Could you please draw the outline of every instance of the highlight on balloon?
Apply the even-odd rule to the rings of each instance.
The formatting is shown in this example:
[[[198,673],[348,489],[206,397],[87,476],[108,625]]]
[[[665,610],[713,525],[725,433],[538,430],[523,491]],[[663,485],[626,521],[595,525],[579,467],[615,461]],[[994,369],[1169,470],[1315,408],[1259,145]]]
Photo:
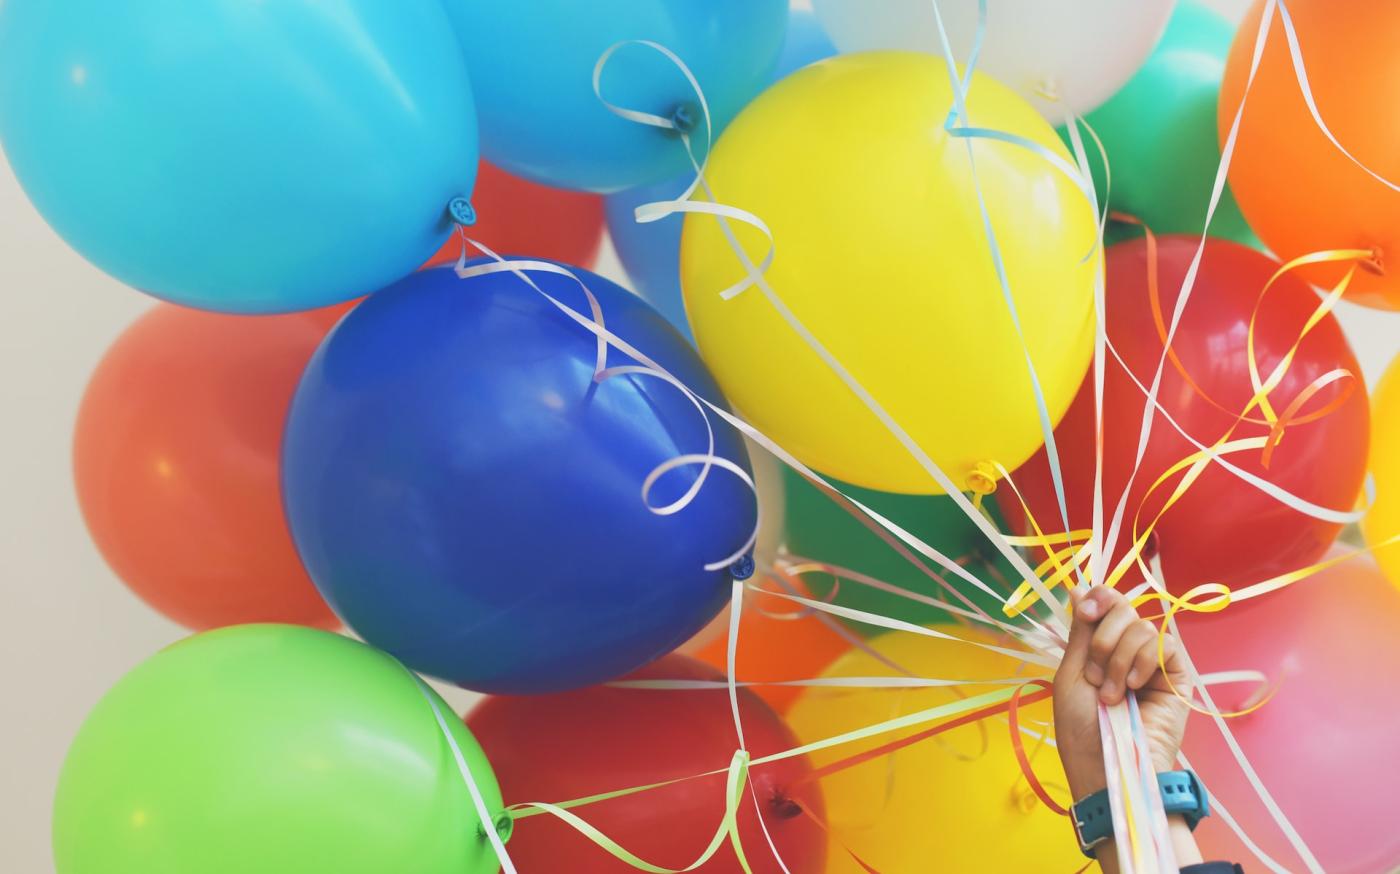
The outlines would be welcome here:
[[[1400,129],[1387,114],[1400,96],[1400,9],[1379,0],[922,0],[270,1],[111,4],[86,0],[0,1],[0,147],[35,216],[98,271],[156,301],[100,354],[75,408],[70,459],[77,513],[114,581],[182,630],[139,658],[65,733],[40,860],[59,873],[890,874],[925,872],[1387,872],[1400,869],[1400,840],[1384,790],[1400,779],[1400,711],[1385,694],[1400,663],[1400,326]]]

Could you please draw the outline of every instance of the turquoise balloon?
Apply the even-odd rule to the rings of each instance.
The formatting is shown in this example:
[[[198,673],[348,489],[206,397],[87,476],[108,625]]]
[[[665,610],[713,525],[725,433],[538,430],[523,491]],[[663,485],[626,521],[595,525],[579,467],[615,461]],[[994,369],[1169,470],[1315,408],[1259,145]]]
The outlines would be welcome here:
[[[610,47],[626,40],[653,40],[676,54],[696,76],[710,109],[716,134],[766,84],[782,49],[788,0],[516,0],[443,0],[462,40],[474,82],[485,158],[515,174],[546,184],[604,193],[664,180],[690,166],[675,133],[614,116],[595,96],[592,83],[595,64]],[[612,56],[601,78],[601,92],[612,104],[668,117],[679,108],[686,107],[701,130],[695,147],[704,149],[703,127],[691,86],[672,62],[651,48],[632,45]]]
[[[1119,92],[1085,118],[1102,140],[1111,167],[1110,208],[1141,218],[1155,234],[1201,233],[1221,153],[1217,136],[1217,102],[1226,59],[1235,30],[1227,20],[1199,1],[1180,0],[1162,38],[1142,68]],[[1260,248],[1227,187],[1212,222],[1211,234]],[[1102,194],[1106,182],[1100,157],[1090,138],[1084,135],[1097,190]],[[1108,242],[1141,232],[1127,226],[1110,227]],[[1069,138],[1062,129],[1061,135],[1068,145]]]
[[[56,874],[387,874],[489,874],[500,868],[473,799],[432,707],[437,705],[500,835],[508,837],[510,826],[490,764],[475,739],[442,699],[421,685],[393,658],[349,638],[300,626],[243,625],[202,633],[163,650],[133,669],[102,698],[80,728],[65,759],[54,798],[53,841]]]
[[[440,0],[139,0],[15,0],[0,3],[0,140],[15,174],[40,213],[80,254],[119,280],[163,299],[203,309],[252,314],[315,308],[369,293],[411,272],[429,258],[450,232],[447,205],[454,197],[471,195],[476,173],[477,134],[467,70]]]

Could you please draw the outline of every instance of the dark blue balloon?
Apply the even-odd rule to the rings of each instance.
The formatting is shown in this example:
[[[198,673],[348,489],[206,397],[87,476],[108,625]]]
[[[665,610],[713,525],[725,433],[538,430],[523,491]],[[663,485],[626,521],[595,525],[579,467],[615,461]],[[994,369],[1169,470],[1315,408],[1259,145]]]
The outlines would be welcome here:
[[[635,289],[693,342],[683,304],[679,274],[679,254],[684,217],[678,214],[643,225],[634,220],[636,206],[646,203],[675,199],[683,193],[694,176],[688,173],[662,182],[626,189],[605,198],[606,223],[618,257]],[[813,12],[793,9],[790,13],[784,44],[771,82],[776,82],[804,66],[837,54]]]
[[[310,362],[291,406],[283,450],[284,499],[294,541],[317,587],[351,628],[415,669],[487,693],[535,693],[588,685],[621,675],[676,647],[715,616],[728,598],[728,572],[703,570],[741,548],[756,523],[753,494],[734,474],[714,467],[691,505],[668,517],[651,513],[640,496],[644,478],[663,461],[707,449],[705,421],[687,396],[667,382],[646,375],[616,376],[595,385],[596,338],[509,272],[464,279],[445,268],[417,273],[366,299],[333,330]],[[571,268],[599,299],[606,326],[703,396],[719,402],[720,392],[696,353],[660,315],[626,290],[583,269]],[[699,466],[676,469],[658,480],[649,501],[660,507],[683,495],[700,473]],[[533,271],[538,285],[581,313],[589,313],[583,291],[568,277]],[[748,469],[746,450],[737,432],[715,419],[715,452]],[[635,362],[613,349],[609,366]]]

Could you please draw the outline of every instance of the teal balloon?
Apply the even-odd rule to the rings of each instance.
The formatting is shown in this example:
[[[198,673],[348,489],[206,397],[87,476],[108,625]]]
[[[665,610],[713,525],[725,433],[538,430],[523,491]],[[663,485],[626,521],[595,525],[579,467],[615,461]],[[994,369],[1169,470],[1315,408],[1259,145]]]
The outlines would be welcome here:
[[[54,802],[53,841],[57,874],[383,874],[490,874],[499,868],[473,800],[431,706],[436,703],[502,836],[510,832],[497,783],[481,748],[446,703],[389,656],[349,638],[299,626],[245,624],[199,634],[157,653],[125,676],[97,704],[73,740],[61,772]]]
[[[1118,93],[1085,117],[1102,142],[1111,167],[1110,208],[1139,217],[1155,234],[1201,233],[1221,154],[1217,134],[1217,102],[1226,59],[1233,39],[1234,25],[1197,0],[1181,0],[1176,6],[1163,37],[1144,65]],[[1211,224],[1211,234],[1260,248],[1227,186]],[[1097,149],[1086,133],[1084,139],[1097,189],[1101,196],[1107,181]],[[1141,233],[1130,225],[1110,226],[1106,243]],[[1068,145],[1069,136],[1062,128],[1061,135]]]
[[[913,592],[968,609],[966,604],[908,561],[862,523],[800,475],[784,467],[786,548],[795,556],[839,566]],[[832,481],[841,491],[888,518],[945,555],[964,564],[968,571],[1004,598],[1020,578],[979,529],[949,497],[885,493]],[[921,625],[952,622],[953,616],[942,609],[848,580],[837,581],[830,575],[815,573],[802,576],[812,592],[839,605]],[[936,572],[989,615],[1001,618],[1002,602],[916,553],[925,567]],[[992,500],[982,502],[999,530],[1008,530]],[[852,629],[871,636],[884,632],[881,626],[851,622]]]
[[[175,303],[225,312],[262,313],[308,309],[363,296],[411,272],[429,258],[451,231],[446,206],[474,189],[478,143],[468,73],[440,0],[138,0],[12,0],[0,4],[0,142],[21,185],[46,221],[80,254],[122,282]]]
[[[515,174],[548,185],[606,193],[665,180],[691,167],[676,133],[616,117],[593,93],[593,72],[600,57],[615,44],[630,40],[650,40],[672,51],[694,74],[709,106],[715,134],[766,85],[783,46],[788,0],[458,0],[442,0],[458,30],[473,79],[482,127],[482,151],[487,160]],[[684,107],[696,126],[696,155],[708,148],[694,91],[676,65],[652,48],[630,44],[610,59],[600,79],[601,94],[612,104],[665,117]]]

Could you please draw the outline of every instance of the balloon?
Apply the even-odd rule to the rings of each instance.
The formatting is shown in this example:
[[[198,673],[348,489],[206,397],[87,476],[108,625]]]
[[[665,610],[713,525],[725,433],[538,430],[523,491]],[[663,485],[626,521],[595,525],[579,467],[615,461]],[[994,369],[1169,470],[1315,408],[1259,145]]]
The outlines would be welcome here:
[[[0,138],[12,169],[42,216],[83,256],[122,282],[176,303],[225,312],[284,312],[317,307],[365,295],[412,271],[433,253],[449,230],[448,203],[472,193],[477,156],[477,132],[467,71],[438,1],[330,0],[320,3],[207,0],[196,3],[115,4],[93,0],[8,4],[0,21],[0,81],[26,83],[0,90]]]
[[[833,834],[827,874],[866,874],[850,853],[882,872],[929,870],[962,872],[1075,871],[1084,865],[1068,821],[1041,804],[1027,787],[1010,745],[1007,721],[991,717],[825,776],[820,781]],[[817,687],[806,690],[788,713],[788,722],[802,743],[809,743],[991,690],[990,685],[909,690]],[[919,677],[974,680],[999,679],[1023,675],[1023,663],[964,642],[935,639],[904,633],[891,633],[869,642],[875,651]],[[819,768],[934,726],[929,723],[812,753],[813,765]],[[1027,737],[1024,747],[1046,789],[1064,801],[1064,776],[1054,751]],[[894,672],[870,654],[853,650],[829,666],[824,677],[891,676]],[[1052,719],[1048,702],[1023,706],[1018,713],[1023,722]],[[965,638],[1019,647],[986,635],[956,631]]]
[[[739,743],[726,691],[629,689],[597,686],[549,696],[486,698],[465,719],[495,765],[507,803],[555,802],[719,770],[719,774],[574,808],[573,812],[649,863],[681,869],[700,856],[724,818],[726,770]],[[818,874],[823,871],[824,837],[819,828],[802,815],[798,803],[820,815],[823,803],[815,784],[801,781],[810,770],[804,757],[751,767],[749,774],[758,801],[745,794],[738,817],[744,853],[756,874],[780,871],[759,822],[760,815],[790,874]],[[635,871],[551,815],[519,820],[509,850],[522,872],[568,871],[572,874],[628,874]],[[741,688],[738,703],[748,749],[755,758],[797,746],[785,724],[759,698]],[[683,656],[669,655],[638,674],[637,678],[717,680],[722,677],[709,667]],[[698,871],[702,874],[739,874],[741,868],[728,842]]]
[[[1083,114],[1101,104],[1131,77],[1153,49],[1170,15],[1174,0],[1138,0],[1129,4],[1114,0],[1071,0],[1049,3],[1039,0],[999,0],[988,5],[986,34],[977,67],[1013,89],[1049,118],[1059,123],[1071,113]],[[815,9],[837,47],[845,53],[893,48],[943,54],[933,6],[924,0],[883,0],[876,15],[863,0],[812,0]],[[966,62],[976,39],[979,0],[945,0],[937,5],[958,63]]]
[[[909,562],[868,527],[795,472],[787,470],[787,547],[793,555],[850,569],[917,594],[931,597],[968,609],[972,608]],[[966,514],[948,496],[912,496],[876,492],[838,483],[840,490],[873,509],[949,557],[963,562],[970,572],[1006,599],[1020,579]],[[917,624],[952,621],[952,615],[941,609],[850,580],[840,581],[833,603]],[[928,560],[924,563],[988,614],[1000,618],[1002,603]],[[824,600],[832,588],[832,578],[824,574],[805,574],[804,578]],[[883,627],[852,621],[851,628],[867,636],[885,632]],[[991,501],[985,504],[999,530],[1007,528]]]
[[[605,193],[669,178],[689,166],[689,159],[674,133],[615,116],[593,91],[595,67],[606,51],[625,41],[652,41],[675,53],[694,75],[708,104],[716,132],[763,87],[781,49],[788,4],[783,0],[608,0],[582,4],[569,0],[540,0],[527,4],[447,0],[445,5],[460,38],[473,79],[485,158],[510,172],[546,184]],[[667,116],[684,107],[697,125],[697,154],[707,147],[695,92],[680,69],[656,49],[635,44],[622,47],[608,62],[599,79],[600,95],[615,106]]]
[[[283,490],[294,541],[314,582],[342,619],[367,641],[396,655],[411,667],[473,689],[494,692],[544,692],[612,679],[678,646],[713,617],[731,595],[727,569],[705,569],[740,550],[755,527],[754,501],[748,487],[728,470],[712,468],[690,504],[667,516],[652,512],[682,499],[703,469],[693,464],[665,473],[646,497],[642,485],[653,469],[683,454],[707,451],[706,418],[679,389],[657,378],[625,374],[594,383],[597,338],[562,314],[517,276],[504,272],[462,280],[449,268],[417,272],[365,301],[330,334],[309,364],[292,404],[284,446]],[[720,403],[721,396],[695,353],[659,315],[625,289],[576,267],[598,300],[607,328],[655,360],[704,397]],[[538,286],[580,312],[590,312],[581,288],[567,277],[532,270]],[[747,471],[745,450],[737,432],[721,424],[714,429],[714,453]],[[624,366],[632,360],[614,349],[607,363]]]
[[[637,292],[655,307],[692,342],[680,291],[679,254],[683,220],[679,214],[641,225],[635,219],[635,209],[642,204],[675,199],[685,191],[695,175],[687,171],[674,179],[621,191],[607,197],[605,202],[608,230],[619,258]],[[772,81],[777,81],[803,66],[836,53],[815,17],[810,11],[791,9],[786,36]]]
[[[964,148],[942,132],[952,92],[940,60],[912,53],[875,53],[834,58],[806,67],[764,93],[725,131],[706,173],[719,200],[758,215],[772,230],[779,250],[767,280],[796,315],[950,477],[961,486],[978,463],[995,459],[1013,469],[1041,444],[1042,435],[1022,344],[1013,328],[987,243]],[[756,289],[725,301],[720,296],[743,272],[714,216],[694,215],[685,221],[681,266],[686,308],[702,354],[731,400],[759,428],[810,466],[862,487],[909,493],[938,491],[936,483]],[[1053,421],[1065,410],[1091,358],[1094,259],[1084,260],[1096,237],[1095,212],[1066,176],[1030,149],[978,139],[971,146],[1019,314]],[[1068,160],[1052,129],[1015,95],[987,77],[975,76],[970,104],[972,125],[1018,133]],[[768,244],[749,227],[737,231],[756,263]]]
[[[230,316],[159,304],[130,326],[110,348],[92,376],[79,411],[74,437],[74,474],[80,505],[92,536],[113,570],[146,602],[171,619],[196,630],[246,622],[271,621],[333,627],[339,624],[306,575],[288,532],[281,501],[278,461],[284,420],[302,369],[344,307],[278,316]]]
[[[1361,524],[1368,543],[1376,548],[1375,558],[1392,582],[1400,587],[1400,544],[1380,545],[1400,535],[1400,456],[1395,449],[1400,446],[1400,356],[1396,356],[1374,393],[1372,403],[1372,430],[1369,467],[1376,484],[1376,499]]]
[[[1328,874],[1360,874],[1394,870],[1400,863],[1400,835],[1396,834],[1390,788],[1400,781],[1400,759],[1394,755],[1394,741],[1400,734],[1400,709],[1388,695],[1378,695],[1392,666],[1400,663],[1400,598],[1369,559],[1358,558],[1256,600],[1238,603],[1217,614],[1180,616],[1181,632],[1197,670],[1205,673],[1246,668],[1260,670],[1278,683],[1277,694],[1257,711],[1226,721],[1258,775]],[[1289,870],[1304,870],[1237,765],[1217,728],[1206,715],[1194,714],[1187,728],[1184,751],[1214,800],[1238,819],[1248,835]],[[1196,834],[1207,858],[1230,858],[1244,863],[1252,857],[1218,816],[1205,820]],[[1226,712],[1243,708],[1259,690],[1255,683],[1211,687],[1215,705]]]
[[[774,595],[749,592],[740,621],[736,660],[736,679],[751,682],[804,680],[817,676],[830,662],[850,648],[848,640],[815,613],[793,602]],[[779,713],[785,712],[803,689],[797,686],[754,686],[751,690]],[[694,655],[697,659],[727,673],[727,626]],[[790,592],[806,597],[813,596],[799,581],[794,581]],[[776,581],[768,580],[762,584],[768,591],[785,591]],[[830,617],[831,621],[841,627],[841,621]]]
[[[596,195],[542,186],[515,176],[482,161],[472,202],[478,220],[467,229],[468,236],[484,243],[498,253],[521,254],[588,266],[595,261],[603,233],[603,201]],[[424,267],[455,264],[462,254],[462,240],[454,231]]]
[[[1306,105],[1293,66],[1279,15],[1275,16],[1243,116],[1229,173],[1230,184],[1252,229],[1283,260],[1323,250],[1355,248],[1376,250],[1374,262],[1358,272],[1346,293],[1353,302],[1388,309],[1400,309],[1400,275],[1389,262],[1400,249],[1400,194],[1358,167],[1322,134]],[[1341,144],[1367,168],[1392,182],[1400,182],[1400,133],[1376,107],[1393,106],[1400,98],[1400,58],[1393,50],[1400,33],[1400,5],[1376,2],[1338,4],[1321,0],[1293,0],[1286,7],[1300,40],[1310,86],[1322,119]],[[1240,26],[1229,56],[1219,102],[1219,133],[1223,143],[1241,101],[1259,27],[1262,2],[1255,2]],[[1302,275],[1314,284],[1334,286],[1349,265],[1328,264],[1309,267]]]
[[[499,868],[468,790],[427,697],[441,709],[489,811],[501,811],[501,798],[491,767],[470,733],[453,719],[446,703],[389,657],[358,642],[323,631],[283,625],[245,625],[204,633],[167,648],[132,670],[94,708],[71,745],[59,779],[54,806],[53,841],[57,874],[143,874],[184,871],[206,874],[301,874],[313,871],[368,874],[410,869],[425,874],[487,874]]]
[[[1147,552],[1160,554],[1166,584],[1176,594],[1208,581],[1234,586],[1257,582],[1317,561],[1336,537],[1340,526],[1298,512],[1213,463],[1162,518]],[[1195,391],[1171,362],[1165,364],[1158,398],[1166,413],[1199,442],[1210,446],[1225,435],[1253,395],[1248,369],[1247,329],[1260,292],[1279,265],[1268,257],[1236,243],[1210,239],[1172,348],[1206,397]],[[1364,480],[1368,422],[1364,391],[1358,391],[1325,417],[1287,426],[1267,468],[1257,448],[1224,456],[1231,464],[1316,504],[1345,511],[1353,506]],[[1110,247],[1107,260],[1108,337],[1142,386],[1150,386],[1164,348],[1149,305],[1146,242],[1137,239]],[[1146,396],[1115,359],[1107,362],[1103,411],[1105,520],[1110,520],[1133,468]],[[1092,522],[1095,417],[1092,378],[1088,378],[1056,432],[1072,528],[1089,527]],[[1320,301],[1311,288],[1291,274],[1283,277],[1262,301],[1255,336],[1261,378],[1268,375],[1293,344]],[[1127,551],[1134,515],[1140,509],[1143,527],[1154,518],[1180,479],[1179,473],[1148,497],[1147,491],[1162,474],[1197,450],[1157,414],[1141,468],[1127,500],[1117,556]],[[1268,395],[1276,412],[1283,412],[1314,381],[1337,368],[1360,374],[1358,364],[1334,317],[1328,314],[1306,335],[1285,377]],[[1162,237],[1157,270],[1163,319],[1169,321],[1199,237]],[[1064,529],[1043,451],[1013,476],[1046,533]],[[1326,386],[1299,410],[1299,419],[1324,408],[1346,390],[1344,382]],[[1010,488],[996,493],[1008,517],[1020,524],[1025,516]],[[1260,438],[1271,431],[1261,420],[1235,427],[1233,438]]]
[[[1201,232],[1220,160],[1215,123],[1219,87],[1234,28],[1222,15],[1197,0],[1179,0],[1161,41],[1146,62],[1125,86],[1084,119],[1099,137],[1110,162],[1111,181],[1103,174],[1100,154],[1086,133],[1083,139],[1100,198],[1108,191],[1110,209],[1134,215],[1157,233]],[[1259,246],[1227,187],[1210,226],[1211,235]]]

